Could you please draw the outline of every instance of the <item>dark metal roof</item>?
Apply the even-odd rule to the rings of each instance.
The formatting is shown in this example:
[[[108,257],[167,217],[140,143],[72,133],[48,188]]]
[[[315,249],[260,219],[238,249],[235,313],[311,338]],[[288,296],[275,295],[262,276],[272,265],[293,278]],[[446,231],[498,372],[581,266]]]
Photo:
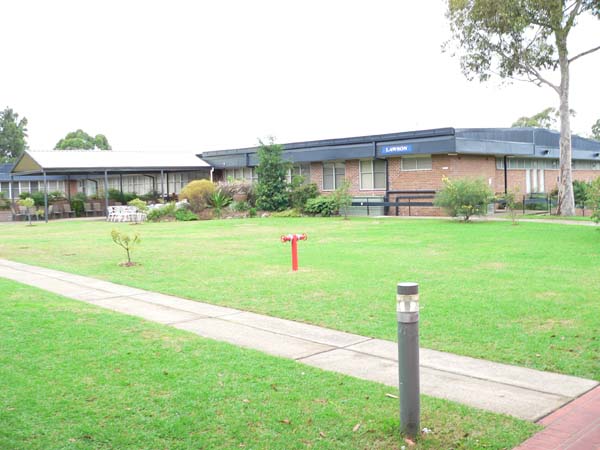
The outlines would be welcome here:
[[[542,158],[558,158],[560,134],[555,131],[538,128],[441,128],[437,129],[413,131],[376,135],[291,143],[283,144],[283,158],[295,162],[303,162],[366,158],[383,158],[405,154],[433,154],[454,153],[502,156],[507,155]],[[248,147],[204,152],[198,155],[216,168],[227,168],[258,165],[257,155],[258,147]],[[600,142],[572,135],[573,159],[598,159],[600,155]],[[390,145],[404,148],[391,152]]]

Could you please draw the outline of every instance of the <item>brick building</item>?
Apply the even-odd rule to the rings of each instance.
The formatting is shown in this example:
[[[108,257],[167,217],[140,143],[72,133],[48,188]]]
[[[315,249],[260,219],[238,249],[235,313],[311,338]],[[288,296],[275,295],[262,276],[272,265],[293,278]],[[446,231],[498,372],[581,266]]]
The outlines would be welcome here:
[[[351,194],[358,200],[377,198],[392,201],[399,198],[430,196],[442,187],[442,178],[478,177],[484,179],[497,194],[517,188],[521,194],[548,193],[556,188],[558,179],[559,133],[550,130],[535,128],[512,128],[466,129],[442,128],[436,129],[357,137],[284,144],[283,158],[294,163],[289,175],[302,174],[307,181],[316,183],[322,193],[333,191],[345,178],[351,182]],[[203,152],[198,155],[215,169],[215,179],[256,179],[257,147]],[[600,176],[600,142],[573,135],[573,179],[589,181]],[[409,213],[413,215],[437,215],[442,213],[434,207],[415,206]],[[409,214],[408,207],[398,208],[399,215]],[[395,210],[387,213],[395,214]]]

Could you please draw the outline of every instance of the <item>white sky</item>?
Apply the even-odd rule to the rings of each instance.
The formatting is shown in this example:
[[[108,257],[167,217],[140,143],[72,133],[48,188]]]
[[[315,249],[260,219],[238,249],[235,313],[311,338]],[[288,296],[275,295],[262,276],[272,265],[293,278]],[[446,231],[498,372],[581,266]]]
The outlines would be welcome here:
[[[397,1],[306,0],[301,2],[251,0],[188,1],[78,0],[3,1],[0,25],[2,32],[0,86],[0,107],[9,106],[29,120],[29,144],[32,149],[50,149],[68,132],[80,128],[91,134],[104,133],[115,150],[194,151],[256,145],[257,138],[272,135],[280,143],[442,127],[506,127],[519,117],[536,113],[549,106],[558,107],[558,96],[551,90],[528,83],[468,82],[460,72],[459,61],[439,49],[449,36],[443,0]],[[577,111],[572,131],[588,135],[592,124],[600,117],[600,51],[572,64],[571,107]],[[600,21],[589,19],[577,27],[570,41],[572,55],[600,43]]]

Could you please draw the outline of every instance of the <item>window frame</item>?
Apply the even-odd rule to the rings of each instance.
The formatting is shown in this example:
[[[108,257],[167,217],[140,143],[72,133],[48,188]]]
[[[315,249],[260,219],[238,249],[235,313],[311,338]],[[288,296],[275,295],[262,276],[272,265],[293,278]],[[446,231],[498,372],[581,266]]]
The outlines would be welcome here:
[[[327,192],[334,191],[338,188],[336,180],[340,174],[336,173],[336,169],[340,170],[335,166],[338,165],[343,164],[343,168],[344,174],[343,173],[344,180],[346,177],[346,160],[337,160],[335,161],[327,161],[322,163],[322,190]],[[332,176],[333,184],[333,188],[325,188],[325,165],[331,165],[333,169]]]
[[[387,190],[387,161],[380,159],[367,159],[363,160],[359,160],[359,190],[364,191],[383,191]],[[384,174],[384,187],[375,187],[375,173]],[[369,173],[371,176],[371,187],[363,187],[363,175],[368,175]],[[375,161],[382,161],[384,165],[383,171],[375,171]],[[363,172],[363,164],[370,163],[370,172]]]
[[[433,170],[432,155],[412,155],[410,156],[405,156],[401,157],[401,171],[415,172],[418,171],[429,171]],[[418,160],[430,160],[430,167],[426,168],[418,168]],[[414,160],[416,161],[414,169],[410,168],[404,168],[404,160]]]

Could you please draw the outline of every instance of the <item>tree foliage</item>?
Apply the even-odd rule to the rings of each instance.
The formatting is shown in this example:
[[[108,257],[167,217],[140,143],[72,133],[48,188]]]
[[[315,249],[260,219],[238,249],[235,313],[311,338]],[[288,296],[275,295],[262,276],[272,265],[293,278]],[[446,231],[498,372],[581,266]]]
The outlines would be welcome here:
[[[111,232],[111,237],[114,243],[121,247],[126,251],[127,257],[127,262],[122,265],[130,266],[136,264],[131,261],[131,254],[135,248],[141,241],[139,234],[135,233],[131,236],[123,232],[113,229]]]
[[[443,178],[444,187],[436,194],[433,205],[444,208],[451,217],[462,217],[464,221],[468,221],[471,216],[485,214],[488,205],[493,199],[493,194],[490,188],[483,179],[460,179],[452,180],[448,178]]]
[[[259,163],[256,170],[258,177],[256,192],[257,196],[256,201],[257,208],[269,211],[280,211],[286,209],[289,205],[289,197],[288,190],[287,173],[290,168],[290,163],[283,160],[282,155],[283,147],[270,138],[268,144],[259,139],[258,159]]]
[[[19,120],[19,116],[10,108],[6,107],[3,111],[0,111],[0,162],[10,162],[15,160],[28,148],[26,140],[27,136],[27,119],[24,117]]]
[[[59,140],[55,147],[56,150],[67,150],[76,149],[91,150],[95,149],[106,150],[111,150],[111,147],[106,137],[102,134],[98,134],[94,137],[80,129],[77,130],[69,133],[63,139]]]
[[[468,79],[488,80],[494,74],[504,78],[520,79],[548,86],[556,92],[560,100],[560,133],[559,213],[571,216],[574,212],[571,161],[572,157],[569,100],[570,64],[577,59],[600,49],[600,41],[593,43],[595,46],[570,58],[567,43],[569,34],[582,14],[592,15],[600,18],[600,1],[596,0],[448,0],[447,16],[450,22],[453,39],[459,49],[462,71]],[[546,71],[560,71],[560,83],[552,82],[546,75]]]
[[[598,119],[592,126],[591,131],[592,129],[592,135],[591,137],[596,140],[600,141],[600,119]]]
[[[590,183],[589,187],[587,190],[587,197],[588,203],[592,210],[592,218],[596,223],[600,223],[600,176]]]
[[[534,127],[550,129],[555,129],[555,124],[556,126],[558,112],[555,108],[549,107],[538,113],[530,117],[525,116],[521,117],[515,122],[510,127]]]

